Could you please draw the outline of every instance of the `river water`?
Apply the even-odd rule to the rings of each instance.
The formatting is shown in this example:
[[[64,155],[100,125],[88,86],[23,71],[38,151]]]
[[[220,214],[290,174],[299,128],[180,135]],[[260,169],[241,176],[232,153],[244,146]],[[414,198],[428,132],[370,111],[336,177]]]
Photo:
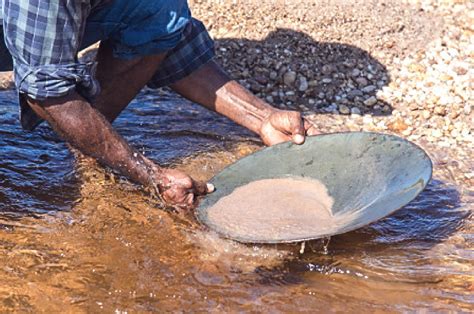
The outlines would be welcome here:
[[[417,310],[471,312],[474,307],[473,225],[472,213],[474,193],[450,181],[442,164],[436,164],[433,180],[417,199],[390,217],[364,228],[328,240],[308,242],[302,255],[299,245],[250,246],[222,239],[198,225],[191,217],[162,210],[162,205],[145,191],[83,157],[75,157],[47,126],[42,126],[34,133],[22,132],[18,120],[14,92],[0,92],[0,312],[22,311],[41,312],[111,312],[206,311],[319,312],[342,311],[396,312]],[[208,179],[225,166],[260,148],[253,135],[225,119],[167,93],[143,91],[114,125],[135,147],[160,163],[182,169],[198,179]],[[430,152],[435,158],[439,152]]]

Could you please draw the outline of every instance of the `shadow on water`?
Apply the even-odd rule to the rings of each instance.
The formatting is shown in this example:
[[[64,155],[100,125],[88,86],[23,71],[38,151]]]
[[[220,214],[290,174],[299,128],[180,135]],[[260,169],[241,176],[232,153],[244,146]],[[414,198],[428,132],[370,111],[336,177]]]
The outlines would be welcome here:
[[[47,213],[51,211],[58,211],[69,210],[78,192],[78,183],[73,170],[73,160],[63,142],[48,128],[42,128],[34,133],[27,133],[22,131],[19,125],[18,120],[16,97],[13,92],[2,92],[0,95],[2,104],[0,111],[0,153],[2,157],[0,161],[0,195],[1,209],[0,218],[19,218],[25,215],[30,216]]]

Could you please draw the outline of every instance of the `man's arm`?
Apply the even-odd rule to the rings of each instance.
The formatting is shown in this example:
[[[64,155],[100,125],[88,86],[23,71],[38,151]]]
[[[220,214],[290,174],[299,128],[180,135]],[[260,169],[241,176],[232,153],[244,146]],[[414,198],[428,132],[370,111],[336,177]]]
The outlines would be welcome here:
[[[229,118],[239,124],[249,129],[259,135],[267,146],[291,140],[297,144],[302,144],[306,135],[314,135],[319,133],[308,120],[303,119],[300,113],[296,111],[292,111],[278,110],[257,97],[250,92],[237,82],[231,79],[217,63],[211,61],[183,79],[171,85],[172,89],[191,101],[198,103]]]
[[[61,135],[65,140],[85,154],[93,157],[103,164],[119,171],[131,179],[146,186],[152,186],[158,190],[166,200],[177,204],[192,205],[194,201],[194,195],[201,195],[211,191],[213,187],[209,187],[204,183],[194,181],[189,177],[176,170],[162,168],[152,162],[130,146],[123,137],[118,134],[104,116],[74,91],[69,95],[58,98],[52,98],[41,102],[29,99],[29,103],[35,112],[50,123],[57,133]]]

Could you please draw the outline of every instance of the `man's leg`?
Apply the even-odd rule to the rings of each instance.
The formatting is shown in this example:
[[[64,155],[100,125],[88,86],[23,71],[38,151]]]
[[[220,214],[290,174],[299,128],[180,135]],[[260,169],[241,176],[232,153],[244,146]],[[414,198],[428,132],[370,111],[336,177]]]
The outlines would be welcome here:
[[[98,110],[111,122],[113,122],[151,78],[158,68],[160,63],[164,58],[164,55],[152,56],[145,57],[129,60],[118,59],[113,56],[111,44],[107,41],[101,42],[97,57],[98,66],[96,75],[101,87],[101,92],[92,105]]]

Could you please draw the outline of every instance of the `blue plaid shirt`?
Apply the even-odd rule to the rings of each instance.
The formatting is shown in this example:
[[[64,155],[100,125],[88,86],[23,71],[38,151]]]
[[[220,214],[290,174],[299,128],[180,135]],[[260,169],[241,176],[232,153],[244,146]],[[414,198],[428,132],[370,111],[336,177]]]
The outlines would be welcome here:
[[[4,17],[3,23],[5,35],[5,42],[13,58],[16,84],[20,94],[20,120],[24,129],[32,130],[42,121],[27,104],[26,95],[37,100],[63,96],[74,90],[90,101],[99,93],[99,85],[95,77],[95,62],[86,63],[78,61],[77,54],[80,49],[100,40],[110,39],[115,57],[127,59],[167,52],[166,57],[153,77],[148,84],[152,87],[162,87],[173,83],[185,77],[213,58],[214,54],[213,42],[202,23],[192,18],[186,0],[0,0],[0,21]]]
[[[3,13],[3,25],[6,36],[6,44],[13,56],[16,85],[19,91],[37,100],[43,100],[47,98],[64,96],[74,89],[79,88],[85,97],[96,95],[99,91],[99,86],[94,78],[94,63],[80,63],[77,58],[87,18],[91,11],[110,0],[58,0],[54,1],[36,0],[0,0],[0,21]]]

